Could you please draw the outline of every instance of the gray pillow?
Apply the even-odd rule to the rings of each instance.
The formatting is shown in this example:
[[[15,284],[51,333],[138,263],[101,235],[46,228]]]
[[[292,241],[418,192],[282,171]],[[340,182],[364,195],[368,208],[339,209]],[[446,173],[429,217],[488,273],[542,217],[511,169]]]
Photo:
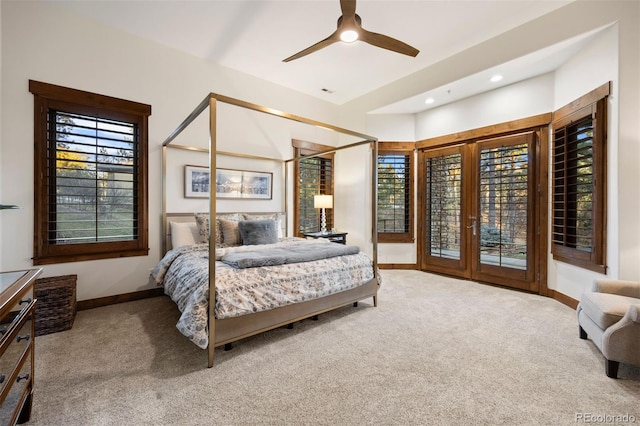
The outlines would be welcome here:
[[[238,222],[238,227],[243,245],[272,244],[278,242],[276,222],[270,218],[266,220],[254,220],[256,221],[247,220]]]

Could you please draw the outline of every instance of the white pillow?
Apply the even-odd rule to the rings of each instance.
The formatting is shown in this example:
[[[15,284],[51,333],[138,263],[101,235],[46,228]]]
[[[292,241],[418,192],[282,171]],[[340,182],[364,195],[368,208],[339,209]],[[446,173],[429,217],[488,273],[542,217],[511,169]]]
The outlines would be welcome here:
[[[172,248],[176,248],[178,247],[197,244],[198,235],[198,231],[197,226],[195,222],[170,222],[171,232],[171,240]]]

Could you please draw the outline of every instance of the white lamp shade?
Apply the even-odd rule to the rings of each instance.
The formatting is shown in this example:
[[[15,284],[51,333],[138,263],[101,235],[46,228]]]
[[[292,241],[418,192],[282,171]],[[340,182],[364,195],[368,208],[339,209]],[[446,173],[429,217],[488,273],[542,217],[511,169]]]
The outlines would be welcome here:
[[[333,208],[333,196],[331,195],[315,195],[314,198],[314,208]]]

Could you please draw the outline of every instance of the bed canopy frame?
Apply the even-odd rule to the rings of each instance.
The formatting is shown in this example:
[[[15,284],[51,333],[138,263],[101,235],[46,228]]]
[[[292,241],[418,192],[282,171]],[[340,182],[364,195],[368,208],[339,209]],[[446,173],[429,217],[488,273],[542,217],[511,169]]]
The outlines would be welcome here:
[[[371,208],[371,238],[373,253],[374,283],[377,287],[378,278],[377,257],[377,173],[378,139],[372,136],[292,114],[211,92],[208,94],[165,140],[162,145],[162,206],[163,248],[166,247],[167,225],[167,159],[168,149],[177,149],[217,154],[208,156],[210,174],[214,177],[218,155],[279,162],[284,169],[283,186],[284,211],[288,218],[288,183],[289,165],[304,158],[312,158],[368,144],[372,145]],[[328,130],[337,133],[363,139],[360,141],[340,146],[310,155],[296,157],[285,160],[275,158],[217,150],[217,112],[219,103],[223,103]],[[276,327],[270,327],[255,331],[247,327],[247,333],[234,334],[228,341],[222,340],[216,344],[215,303],[211,303],[211,299],[215,297],[215,234],[210,232],[209,241],[209,301],[208,324],[209,341],[208,348],[208,367],[213,367],[215,347]],[[173,140],[206,110],[209,114],[209,148],[204,148],[175,144]],[[210,184],[209,201],[209,218],[217,217],[215,186]],[[323,310],[317,310],[315,314],[332,310],[328,306]],[[235,326],[235,318],[224,320]],[[241,328],[245,325],[240,322],[237,326]],[[374,294],[374,305],[378,302]],[[259,313],[268,315],[269,311]]]

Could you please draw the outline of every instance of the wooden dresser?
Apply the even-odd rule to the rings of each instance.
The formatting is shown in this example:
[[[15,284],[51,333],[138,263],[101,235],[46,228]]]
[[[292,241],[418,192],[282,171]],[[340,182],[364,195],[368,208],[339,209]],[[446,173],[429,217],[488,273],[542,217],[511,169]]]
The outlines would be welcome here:
[[[34,338],[35,334],[34,321],[35,300],[34,293],[34,284],[37,276],[42,272],[41,268],[9,272],[0,272],[0,425],[10,425],[27,422],[31,413],[34,373]]]

